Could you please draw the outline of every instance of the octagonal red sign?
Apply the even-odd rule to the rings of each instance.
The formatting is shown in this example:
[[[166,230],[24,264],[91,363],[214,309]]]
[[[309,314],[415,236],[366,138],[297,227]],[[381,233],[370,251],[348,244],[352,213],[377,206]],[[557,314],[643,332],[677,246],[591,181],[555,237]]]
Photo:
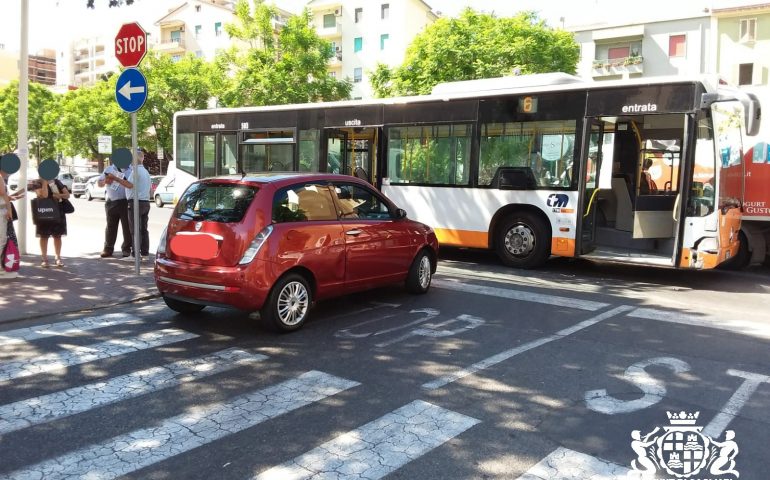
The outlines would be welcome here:
[[[125,24],[121,26],[115,38],[115,55],[120,64],[126,67],[135,67],[142,61],[147,51],[147,33],[137,22]]]

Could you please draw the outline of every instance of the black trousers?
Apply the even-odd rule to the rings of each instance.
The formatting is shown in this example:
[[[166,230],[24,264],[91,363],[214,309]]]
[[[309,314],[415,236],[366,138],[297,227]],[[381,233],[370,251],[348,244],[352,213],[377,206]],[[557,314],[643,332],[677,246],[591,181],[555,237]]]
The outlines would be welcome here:
[[[139,223],[141,243],[139,251],[141,256],[145,256],[149,255],[149,241],[148,220],[150,209],[150,201],[139,201]],[[134,223],[133,200],[128,199],[128,216],[131,233],[131,237],[134,238],[135,227]],[[133,254],[135,255],[136,251],[135,247]]]
[[[128,217],[128,203],[126,199],[120,199],[118,200],[108,200],[105,202],[106,224],[105,234],[104,251],[111,254],[113,253],[117,237],[119,222],[122,230],[123,241],[121,245],[121,251],[125,254],[131,254],[132,239]]]

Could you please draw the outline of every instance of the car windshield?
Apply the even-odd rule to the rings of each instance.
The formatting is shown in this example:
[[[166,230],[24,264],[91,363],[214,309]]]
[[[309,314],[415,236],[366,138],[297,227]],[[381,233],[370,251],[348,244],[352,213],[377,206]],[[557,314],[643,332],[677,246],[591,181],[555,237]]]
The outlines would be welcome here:
[[[175,217],[182,220],[209,221],[228,223],[241,221],[258,190],[254,187],[236,184],[222,184],[198,183],[191,186],[180,199],[174,213]]]

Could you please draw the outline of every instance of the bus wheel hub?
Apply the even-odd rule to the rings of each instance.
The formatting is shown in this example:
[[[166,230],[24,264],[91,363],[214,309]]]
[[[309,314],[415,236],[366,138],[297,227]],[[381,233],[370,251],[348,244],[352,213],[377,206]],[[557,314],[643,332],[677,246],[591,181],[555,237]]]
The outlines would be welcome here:
[[[531,253],[534,247],[535,238],[531,230],[522,225],[517,225],[508,231],[505,237],[505,247],[512,255],[525,255]]]

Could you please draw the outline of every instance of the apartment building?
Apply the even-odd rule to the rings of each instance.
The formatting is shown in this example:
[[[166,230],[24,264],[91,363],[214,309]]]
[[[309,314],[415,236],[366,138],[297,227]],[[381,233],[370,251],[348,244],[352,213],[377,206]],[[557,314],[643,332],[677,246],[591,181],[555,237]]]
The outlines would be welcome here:
[[[35,55],[29,55],[28,61],[29,81],[39,83],[43,85],[51,86],[56,85],[56,76],[57,72],[56,63],[56,51],[51,49],[46,49],[39,52]]]
[[[727,79],[729,83],[744,86],[768,86],[770,80],[769,76],[770,60],[770,3],[722,7],[716,6],[712,11],[712,29],[717,45],[717,50],[714,59],[714,69]]]
[[[105,35],[97,35],[74,40],[57,51],[57,84],[78,87],[92,85],[107,75],[118,71],[118,64],[114,54],[114,37],[109,37]]]
[[[332,43],[335,54],[329,64],[329,74],[339,79],[350,78],[353,82],[353,89],[351,94],[353,98],[371,98],[373,94],[368,77],[379,62],[392,67],[399,65],[403,62],[406,50],[413,38],[429,25],[437,20],[437,15],[428,4],[421,0],[311,0],[307,5],[311,10],[315,27],[319,35]]]

